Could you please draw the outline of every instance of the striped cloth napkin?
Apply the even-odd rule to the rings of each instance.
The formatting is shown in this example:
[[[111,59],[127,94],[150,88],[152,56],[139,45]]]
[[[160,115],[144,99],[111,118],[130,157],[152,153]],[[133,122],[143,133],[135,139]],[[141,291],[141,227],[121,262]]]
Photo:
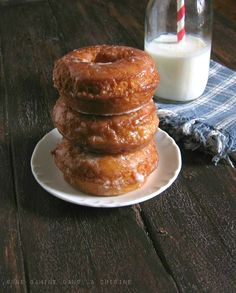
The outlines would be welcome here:
[[[193,101],[186,103],[164,103],[163,101],[155,100],[158,109],[158,113],[160,120],[160,127],[168,132],[177,141],[182,141],[186,148],[194,150],[200,148],[209,153],[213,154],[213,161],[216,165],[221,159],[225,159],[233,166],[229,156],[236,151],[236,72],[225,67],[216,62],[211,61],[210,66],[209,79],[205,91],[201,97]]]

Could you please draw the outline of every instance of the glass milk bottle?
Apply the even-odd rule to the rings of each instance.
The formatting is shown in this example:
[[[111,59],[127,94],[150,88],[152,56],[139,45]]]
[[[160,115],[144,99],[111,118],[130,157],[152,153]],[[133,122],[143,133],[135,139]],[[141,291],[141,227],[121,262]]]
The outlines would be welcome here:
[[[145,27],[145,50],[155,59],[160,76],[160,83],[155,94],[159,98],[183,102],[193,100],[202,95],[206,86],[208,78],[211,47],[212,15],[212,0],[151,0],[148,4],[146,12]]]

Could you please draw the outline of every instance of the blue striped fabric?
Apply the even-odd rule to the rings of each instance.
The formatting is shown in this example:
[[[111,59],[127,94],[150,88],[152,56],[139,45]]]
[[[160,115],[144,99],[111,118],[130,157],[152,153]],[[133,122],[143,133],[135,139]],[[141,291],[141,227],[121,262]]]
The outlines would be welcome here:
[[[168,132],[174,137],[176,141],[183,140],[185,147],[193,150],[200,148],[207,152],[213,154],[213,161],[216,165],[220,159],[226,159],[232,164],[230,160],[229,155],[236,151],[236,72],[225,67],[216,62],[211,61],[210,66],[209,78],[207,86],[203,95],[199,98],[193,101],[186,103],[165,103],[159,100],[155,100],[158,110],[158,115],[160,119],[160,127]]]

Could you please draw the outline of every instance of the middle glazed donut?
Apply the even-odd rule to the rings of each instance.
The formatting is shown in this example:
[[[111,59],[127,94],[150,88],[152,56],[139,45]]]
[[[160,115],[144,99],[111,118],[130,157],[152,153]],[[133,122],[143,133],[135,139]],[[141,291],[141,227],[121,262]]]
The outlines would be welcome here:
[[[159,121],[156,114],[156,109],[153,101],[151,101],[138,110],[129,114],[112,116],[98,116],[82,114],[73,110],[68,106],[65,98],[61,97],[57,102],[53,110],[53,118],[54,124],[62,135],[69,140],[91,151],[107,153],[113,154],[133,151],[147,144],[152,138],[158,126]]]
[[[159,76],[153,60],[148,54],[141,50],[129,47],[121,46],[100,45],[78,49],[69,53],[57,61],[54,68],[53,75],[54,84],[60,94],[66,97],[72,108],[83,113],[101,115],[111,115],[127,113],[137,109],[151,99],[157,86],[159,80]]]

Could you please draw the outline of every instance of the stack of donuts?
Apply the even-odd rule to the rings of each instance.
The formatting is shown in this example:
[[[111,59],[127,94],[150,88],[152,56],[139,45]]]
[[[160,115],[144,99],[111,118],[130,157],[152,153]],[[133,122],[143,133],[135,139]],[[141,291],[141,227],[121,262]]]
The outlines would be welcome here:
[[[152,58],[143,51],[129,47],[101,45],[83,48],[70,52],[55,63],[53,74],[53,81],[60,95],[54,107],[52,116],[54,124],[63,137],[62,141],[52,152],[56,165],[62,172],[66,181],[74,187],[89,194],[101,196],[112,196],[125,193],[141,187],[157,166],[158,156],[155,143],[153,137],[158,126],[159,121],[156,114],[156,109],[152,99],[159,80],[159,76]]]

